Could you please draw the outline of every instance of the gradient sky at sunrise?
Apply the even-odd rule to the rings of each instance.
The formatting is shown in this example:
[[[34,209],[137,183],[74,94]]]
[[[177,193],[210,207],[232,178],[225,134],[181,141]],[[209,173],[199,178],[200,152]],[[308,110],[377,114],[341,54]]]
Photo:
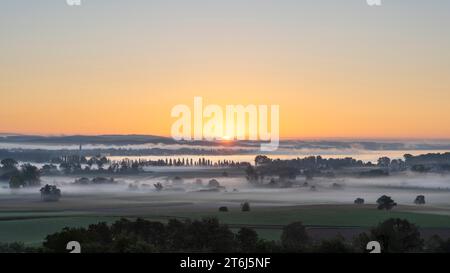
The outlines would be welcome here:
[[[169,110],[179,103],[192,105],[194,96],[202,96],[206,104],[280,104],[281,137],[422,138],[450,138],[450,0],[384,0],[382,7],[369,7],[364,0],[312,0],[82,0],[81,7],[70,7],[62,0],[0,0],[0,132],[52,134],[142,134],[169,135],[172,121]]]

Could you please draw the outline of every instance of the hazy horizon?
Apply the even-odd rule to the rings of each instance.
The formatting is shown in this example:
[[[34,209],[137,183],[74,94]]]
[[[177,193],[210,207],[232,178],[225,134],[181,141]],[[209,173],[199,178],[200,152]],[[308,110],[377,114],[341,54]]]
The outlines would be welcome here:
[[[450,136],[446,138],[439,138],[401,137],[397,138],[389,137],[334,137],[329,137],[325,136],[323,137],[280,137],[280,141],[378,141],[382,142],[387,141],[434,141],[441,142],[450,141]],[[144,134],[130,133],[126,134],[114,133],[90,134],[76,133],[75,134],[69,133],[52,133],[48,134],[36,133],[29,133],[7,132],[0,132],[0,137],[11,136],[28,136],[51,137],[73,137],[77,136],[82,137],[88,137],[111,136],[131,136],[142,137],[146,136],[148,137],[165,138],[172,139],[172,135],[159,135],[150,133]],[[214,140],[217,142],[239,142],[239,140]],[[241,140],[247,142],[252,142],[251,140]],[[195,140],[186,142],[196,142]],[[253,141],[258,142],[260,141]]]

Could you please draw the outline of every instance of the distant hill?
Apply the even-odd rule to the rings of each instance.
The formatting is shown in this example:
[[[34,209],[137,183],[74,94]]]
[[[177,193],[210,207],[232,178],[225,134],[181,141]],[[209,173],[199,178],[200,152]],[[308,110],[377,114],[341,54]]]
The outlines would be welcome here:
[[[49,136],[27,135],[4,135],[0,137],[0,142],[7,143],[20,143],[43,144],[94,144],[117,145],[131,145],[135,144],[158,143],[171,144],[176,142],[172,138],[150,135],[107,135],[87,136],[83,135],[61,136]]]
[[[177,145],[182,144],[186,144],[192,146],[198,146],[211,147],[224,145],[222,141],[176,141],[169,137],[150,135],[140,135],[136,134],[124,135],[69,135],[53,136],[31,135],[9,134],[0,134],[0,143],[14,143],[19,144],[24,143],[28,144],[57,145],[75,145],[84,144],[119,146],[130,145],[153,144]],[[424,140],[416,141],[406,141],[396,140],[394,141],[384,140],[299,140],[290,139],[280,141],[280,149],[284,149],[288,150],[293,149],[332,150],[367,150],[372,151],[395,150],[450,150],[450,140],[435,141],[428,141]],[[243,147],[258,150],[260,145],[260,141],[249,141],[243,140],[226,144],[227,147]]]

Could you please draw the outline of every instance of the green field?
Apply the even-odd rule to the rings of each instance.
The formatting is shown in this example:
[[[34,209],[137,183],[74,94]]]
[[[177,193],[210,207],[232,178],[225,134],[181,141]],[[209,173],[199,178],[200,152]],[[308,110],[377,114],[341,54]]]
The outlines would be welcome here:
[[[370,227],[389,218],[399,218],[406,219],[422,227],[445,228],[450,228],[450,216],[445,215],[427,214],[419,211],[415,212],[399,211],[395,210],[389,211],[381,211],[374,208],[349,206],[338,206],[325,205],[321,206],[305,206],[285,207],[255,208],[248,212],[242,212],[238,209],[227,212],[219,212],[215,210],[193,211],[174,211],[167,215],[146,215],[145,218],[160,220],[170,218],[179,217],[194,218],[198,219],[204,217],[217,217],[221,222],[229,224],[271,225],[285,225],[295,221],[302,221],[305,225],[316,226],[358,227]]]
[[[28,245],[40,245],[46,236],[47,235],[58,231],[67,226],[74,227],[80,227],[103,221],[111,223],[118,218],[111,217],[76,216],[70,216],[66,217],[58,216],[49,217],[14,220],[0,220],[0,242],[22,242]]]
[[[237,208],[228,212],[219,212],[215,210],[207,209],[193,211],[176,208],[172,210],[165,210],[163,214],[144,214],[132,216],[126,215],[131,218],[138,217],[164,222],[171,218],[186,219],[184,218],[198,219],[205,217],[216,217],[223,223],[229,224],[232,229],[236,231],[239,227],[248,225],[256,229],[261,236],[267,239],[278,239],[283,225],[296,221],[302,221],[305,225],[312,226],[341,227],[370,227],[389,218],[399,218],[406,219],[424,228],[450,228],[450,216],[396,210],[390,211],[380,211],[370,207],[338,206],[322,205],[324,206],[309,206],[254,208],[249,212],[242,212]],[[80,227],[103,221],[110,223],[120,218],[120,215],[96,216],[91,214],[72,212],[60,212],[29,211],[25,212],[0,212],[0,242],[9,242],[20,241],[30,245],[39,245],[47,235],[58,231],[67,226],[74,227]]]

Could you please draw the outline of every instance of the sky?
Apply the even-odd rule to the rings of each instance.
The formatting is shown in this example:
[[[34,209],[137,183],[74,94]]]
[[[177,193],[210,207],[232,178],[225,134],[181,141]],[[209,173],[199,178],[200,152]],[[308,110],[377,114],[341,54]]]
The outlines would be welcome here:
[[[369,7],[364,0],[140,0],[82,0],[82,6],[68,6],[64,0],[0,0],[0,132],[30,134],[148,134],[168,136],[174,120],[170,114],[172,107],[179,104],[193,105],[194,96],[201,96],[205,104],[280,105],[280,136],[287,138],[450,138],[450,0],[383,0],[380,7]]]

